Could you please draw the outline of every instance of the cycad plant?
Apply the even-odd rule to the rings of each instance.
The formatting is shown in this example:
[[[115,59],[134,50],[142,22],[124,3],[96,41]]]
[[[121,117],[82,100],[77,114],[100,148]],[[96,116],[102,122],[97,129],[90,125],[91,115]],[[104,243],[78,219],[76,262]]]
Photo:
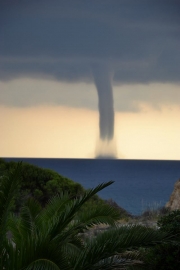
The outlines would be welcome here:
[[[18,214],[12,213],[11,209],[17,192],[21,174],[21,163],[14,170],[1,177],[0,196],[0,259],[1,269],[10,270],[70,270],[125,269],[129,266],[136,265],[142,266],[141,255],[140,257],[139,247],[148,247],[153,245],[165,238],[164,234],[156,230],[139,226],[128,226],[118,227],[117,222],[121,217],[118,210],[109,205],[102,205],[94,207],[88,211],[83,211],[82,207],[92,196],[104,188],[112,184],[112,181],[98,185],[97,187],[88,191],[82,197],[71,200],[67,194],[55,195],[43,209],[39,203],[32,198],[28,199]],[[88,232],[94,225],[106,224],[111,227],[104,232],[100,233],[96,236],[88,236]]]

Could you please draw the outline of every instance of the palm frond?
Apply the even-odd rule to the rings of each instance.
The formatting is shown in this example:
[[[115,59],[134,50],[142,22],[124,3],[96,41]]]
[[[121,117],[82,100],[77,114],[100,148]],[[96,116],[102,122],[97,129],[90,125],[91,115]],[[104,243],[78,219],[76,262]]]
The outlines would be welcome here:
[[[36,219],[41,209],[41,207],[38,202],[37,202],[32,198],[31,197],[21,209],[20,213],[18,216],[12,213],[9,216],[7,224],[8,224],[8,229],[11,233],[11,237],[13,242],[18,246],[19,246],[22,240],[23,239],[27,239],[28,236],[33,237],[38,232],[36,224]]]
[[[76,220],[74,224],[75,228],[83,229],[87,229],[95,225],[104,224],[114,226],[121,216],[118,209],[115,208],[109,205],[103,204],[105,205],[100,205],[100,208],[98,205],[94,208],[93,209],[89,209],[89,211],[83,211],[77,214],[79,215],[76,216]]]
[[[64,211],[64,209],[66,205],[70,200],[68,193],[63,193],[58,195],[57,195],[51,198],[48,202],[44,209],[41,212],[37,219],[37,222],[38,226],[43,227],[44,225],[44,223],[46,223],[53,219],[54,217],[55,216]]]
[[[84,233],[85,232],[90,228],[96,225],[98,225],[102,224],[114,226],[116,225],[116,221],[119,220],[120,216],[119,211],[108,205],[100,205],[100,208],[98,205],[97,207],[85,212],[81,212],[76,215],[74,220],[62,231],[64,232],[57,235],[57,239],[60,241],[67,241],[68,238],[69,240],[69,236],[73,236],[79,234],[81,234],[81,238],[83,237]]]
[[[25,204],[21,209],[20,214],[20,221],[19,228],[22,234],[23,234],[25,238],[27,233],[33,237],[34,232],[35,233],[37,225],[36,226],[36,221],[42,209],[40,205],[37,201],[32,198],[29,198]]]
[[[128,248],[146,247],[147,246],[148,247],[154,245],[159,242],[161,242],[168,239],[168,235],[167,234],[155,229],[146,227],[139,225],[130,225],[128,226],[121,226],[118,228],[109,230],[101,234],[96,237],[96,241],[105,241],[105,243],[107,239],[107,243],[113,242],[115,243],[111,246],[113,247],[115,245],[117,249],[118,252]]]
[[[78,257],[83,247],[81,245],[81,248],[79,248],[79,244],[78,243],[74,244],[75,243],[70,241],[61,246],[61,253],[65,255],[63,256],[66,256],[67,257],[69,262],[75,257],[75,258],[79,258]]]
[[[38,260],[37,260],[32,263],[27,267],[26,266],[25,270],[60,270],[60,269],[56,264],[49,260],[45,259],[40,259]]]
[[[11,241],[13,241],[17,245],[19,245],[17,244],[21,242],[23,236],[20,229],[20,220],[18,216],[13,213],[10,213],[8,220],[8,225],[7,225],[9,233],[10,233],[10,237],[9,237]]]
[[[166,234],[162,233],[157,230],[152,229],[133,225],[134,226],[129,226],[112,229],[100,234],[98,234],[96,238],[87,239],[86,245],[86,249],[80,254],[75,266],[74,270],[83,269],[88,269],[87,267],[93,266],[94,267],[99,263],[109,258],[109,259],[120,254],[124,254],[125,251],[132,251],[136,250],[140,247],[148,247],[156,244],[157,243],[167,238]],[[125,256],[118,263],[124,263]],[[95,267],[91,269],[96,269]]]
[[[65,201],[62,196],[62,200],[58,195],[58,197],[54,197],[48,204],[46,208],[42,212],[38,219],[39,221],[38,225],[39,224],[42,228],[42,229],[46,231],[48,230],[51,235],[52,238],[57,236],[59,232],[61,232],[71,223],[74,218],[76,214],[85,202],[87,201],[98,192],[104,188],[112,184],[113,182],[114,181],[110,181],[106,183],[103,183],[92,189],[88,191],[81,197],[77,199],[71,200],[67,199],[67,197],[65,197]],[[61,208],[63,204],[63,211]]]

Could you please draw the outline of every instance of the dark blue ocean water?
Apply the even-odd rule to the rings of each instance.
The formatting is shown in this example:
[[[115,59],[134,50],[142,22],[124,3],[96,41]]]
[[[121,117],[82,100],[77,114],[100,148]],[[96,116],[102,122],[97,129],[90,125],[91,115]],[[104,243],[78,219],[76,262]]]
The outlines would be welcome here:
[[[94,187],[100,183],[112,180],[116,182],[99,193],[102,198],[109,199],[111,198],[128,211],[133,214],[140,214],[148,207],[163,206],[169,199],[174,187],[174,183],[180,178],[180,161],[138,160],[127,160],[105,159],[57,159],[17,158],[7,159],[5,160],[15,160],[17,161],[22,160],[31,164],[33,164],[43,168],[49,168],[73,180],[82,184],[86,188],[90,188]]]

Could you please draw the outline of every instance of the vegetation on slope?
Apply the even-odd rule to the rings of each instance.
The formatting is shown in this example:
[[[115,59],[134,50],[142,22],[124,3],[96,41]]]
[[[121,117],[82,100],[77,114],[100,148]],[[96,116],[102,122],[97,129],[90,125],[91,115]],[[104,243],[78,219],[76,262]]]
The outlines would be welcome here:
[[[83,205],[89,201],[95,194],[104,188],[112,184],[111,181],[100,185],[95,188],[84,192],[83,196],[71,198],[66,194],[62,194],[54,196],[42,207],[36,200],[31,197],[23,203],[18,214],[12,213],[11,210],[18,191],[18,186],[21,185],[22,165],[18,164],[5,173],[1,175],[0,192],[0,268],[8,270],[61,270],[92,270],[129,269],[128,266],[136,266],[141,268],[148,269],[144,263],[141,249],[148,251],[152,247],[156,247],[160,243],[168,241],[167,234],[160,230],[133,225],[131,226],[118,226],[117,222],[120,218],[120,214],[118,210],[107,204],[101,205],[97,204],[95,208],[90,208],[88,212],[82,210]],[[109,230],[99,233],[95,238],[83,237],[84,233],[94,226],[99,224],[107,224],[111,226]]]
[[[19,210],[22,205],[27,199],[31,197],[35,199],[43,206],[48,202],[53,195],[64,193],[68,193],[70,199],[78,198],[84,194],[85,190],[82,185],[71,180],[63,176],[52,170],[48,169],[44,169],[37,166],[26,163],[23,162],[21,166],[21,180],[18,194],[16,195],[15,204],[15,211],[19,211]],[[102,199],[97,195],[95,194],[88,202],[83,205],[83,209],[85,209],[88,211],[89,208],[96,208],[97,204],[101,205],[108,204],[117,208],[118,208],[120,213],[122,217],[126,217],[130,215],[122,208],[118,207],[111,201],[106,201]],[[0,158],[0,170],[4,173],[14,169],[17,166],[17,162],[12,161],[8,162]]]
[[[85,191],[83,187],[80,184],[60,175],[52,170],[48,169],[43,169],[37,166],[26,163],[22,163],[21,174],[21,179],[20,190],[19,195],[17,199],[17,204],[21,205],[23,201],[30,197],[32,197],[39,201],[41,205],[45,205],[46,202],[55,194],[64,192],[68,192],[72,198],[82,195]],[[6,172],[4,171],[9,171],[13,169],[17,166],[17,163],[13,161],[7,163],[4,159],[0,159],[0,170]]]

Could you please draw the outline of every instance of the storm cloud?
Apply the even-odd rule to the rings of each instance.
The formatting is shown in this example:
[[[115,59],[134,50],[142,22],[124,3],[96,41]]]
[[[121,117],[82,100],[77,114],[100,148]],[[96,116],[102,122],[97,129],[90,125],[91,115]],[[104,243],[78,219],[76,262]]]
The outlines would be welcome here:
[[[7,0],[0,2],[0,80],[9,80],[15,78],[25,77],[48,78],[70,82],[80,81],[87,82],[93,82],[93,78],[92,65],[96,64],[108,66],[113,72],[114,76],[113,80],[114,84],[167,82],[172,83],[179,83],[180,63],[180,2],[177,0],[134,0],[74,1],[41,0],[37,1],[15,1]]]
[[[176,0],[105,0],[101,1],[93,0],[70,0],[64,1],[56,0],[22,1],[5,0],[0,2],[0,80],[3,82],[18,78],[31,78],[51,80],[64,82],[95,83],[98,97],[100,138],[108,141],[113,140],[114,132],[114,105],[112,85],[115,87],[121,83],[118,101],[120,110],[139,111],[139,102],[154,99],[150,93],[141,89],[123,91],[122,85],[135,85],[164,83],[179,84],[180,80],[180,19],[179,15],[180,9],[180,2]],[[69,95],[67,92],[60,96],[60,90],[52,88],[49,95],[49,90],[24,88],[19,90],[24,94],[17,96],[18,90],[10,89],[3,92],[3,104],[13,103],[21,106],[51,103],[65,105],[66,99]],[[161,98],[165,103],[179,102],[180,96],[176,88],[171,91],[164,88]],[[69,105],[78,99],[70,94],[71,98],[67,98]],[[156,91],[156,105],[158,108],[159,96],[159,91]],[[81,100],[84,95],[78,95]],[[7,91],[12,92],[10,96]],[[113,73],[113,78],[109,75]]]

